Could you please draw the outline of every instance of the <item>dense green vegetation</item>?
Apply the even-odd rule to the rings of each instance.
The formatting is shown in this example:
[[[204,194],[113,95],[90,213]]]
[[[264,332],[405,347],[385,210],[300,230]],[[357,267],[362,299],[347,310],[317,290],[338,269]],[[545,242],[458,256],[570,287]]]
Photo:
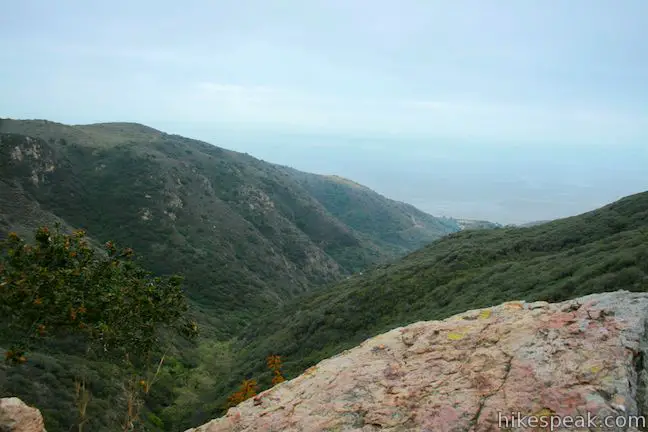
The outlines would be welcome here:
[[[100,253],[86,240],[84,231],[76,231],[70,235],[42,226],[35,232],[33,244],[29,244],[12,232],[0,245],[0,341],[5,347],[6,386],[19,394],[25,392],[25,388],[16,389],[14,385],[22,385],[33,390],[45,382],[57,388],[60,384],[52,371],[68,379],[69,388],[62,394],[74,392],[73,400],[58,400],[58,409],[50,411],[48,427],[68,424],[80,431],[106,426],[104,415],[88,416],[88,407],[94,412],[93,392],[108,400],[100,400],[97,409],[107,401],[119,407],[124,396],[121,430],[146,430],[151,419],[140,415],[144,400],[157,380],[166,356],[162,352],[170,348],[170,335],[196,336],[197,324],[185,318],[187,306],[179,277],[163,278],[153,276],[134,263],[132,248],[118,249],[111,241],[105,244],[105,253]],[[62,374],[61,365],[37,354],[35,363],[29,359],[36,348],[42,353],[72,354],[65,363],[79,367]],[[122,395],[103,391],[107,383],[121,382],[124,390]],[[151,374],[152,361],[160,366]],[[39,366],[47,372],[37,377]],[[106,424],[116,428],[116,418]],[[19,368],[29,362],[30,368]],[[109,372],[103,377],[97,371]],[[29,378],[43,381],[30,382]],[[109,412],[118,412],[119,408],[115,408]]]
[[[454,232],[460,229],[457,220],[446,218],[436,218],[419,210],[412,206],[388,199],[363,186],[342,177],[317,175],[284,168],[313,196],[324,205],[329,212],[348,226],[386,250],[392,251],[395,257],[419,248],[438,238],[437,232]]]
[[[461,229],[453,219],[436,219],[408,205],[389,200],[366,188],[336,177],[312,176],[193,140],[168,134],[141,125],[122,123],[70,126],[44,121],[17,121],[0,118],[0,241],[12,230],[29,239],[38,226],[60,224],[67,234],[80,227],[88,231],[87,243],[98,250],[109,239],[138,250],[138,264],[157,275],[183,274],[192,310],[200,324],[202,336],[194,346],[174,338],[156,378],[155,391],[145,396],[148,426],[158,425],[158,430],[180,430],[222,411],[227,397],[242,381],[235,373],[234,339],[254,317],[265,314],[292,298],[337,281],[377,263],[385,263],[443,235]],[[77,340],[61,339],[30,354],[28,363],[12,368],[0,367],[0,395],[16,395],[44,410],[49,431],[68,430],[76,420],[74,413],[76,371],[91,377],[93,402],[87,407],[93,430],[114,430],[127,401],[112,402],[125,393],[115,364],[79,355]],[[219,398],[204,399],[216,390]]]
[[[21,122],[2,120],[0,128],[0,160],[0,239],[13,229],[23,236],[41,224],[62,223],[63,230],[88,229],[88,245],[99,248],[108,238],[135,248],[141,255],[139,264],[158,275],[183,274],[192,310],[204,330],[195,344],[172,337],[161,368],[155,370],[155,389],[144,397],[143,417],[151,430],[181,431],[223,413],[230,395],[247,396],[249,383],[258,383],[259,391],[272,385],[273,374],[265,363],[269,356],[280,355],[286,377],[290,379],[311,365],[379,333],[420,320],[441,319],[462,311],[515,299],[557,301],[590,293],[622,289],[644,292],[648,287],[648,193],[638,194],[584,215],[522,228],[508,227],[457,232],[464,227],[493,228],[488,222],[434,218],[410,206],[390,200],[345,178],[303,173],[195,141],[132,124],[107,124],[71,127],[44,121]],[[109,431],[122,421],[124,385],[115,363],[68,352],[79,340],[62,338],[33,352],[26,364],[0,367],[0,395],[16,395],[42,409],[51,431],[68,430],[73,423],[75,370],[83,370],[92,383],[93,403],[87,409],[95,431]]]
[[[317,176],[320,188],[309,188],[303,173],[264,162],[247,155],[225,150],[202,142],[160,132],[142,125],[122,123],[70,126],[44,121],[18,121],[0,119],[0,180],[0,236],[10,230],[26,235],[39,223],[62,222],[72,228],[84,228],[100,243],[110,239],[138,250],[146,268],[158,274],[182,273],[186,276],[190,300],[200,311],[201,320],[207,329],[223,339],[236,334],[252,316],[323,284],[331,283],[376,263],[386,262],[413,250],[430,240],[460,229],[455,220],[435,218],[404,204],[389,200],[365,188],[337,188],[338,180]],[[351,216],[349,204],[355,202],[363,217]],[[331,190],[324,194],[317,192],[322,188]]]
[[[490,230],[465,231],[446,236],[392,264],[379,266],[361,276],[354,276],[341,283],[303,297],[252,323],[244,334],[236,349],[241,358],[235,363],[241,366],[235,380],[243,376],[257,376],[266,383],[269,375],[264,374],[262,360],[266,354],[275,350],[284,358],[288,378],[292,378],[317,362],[358,344],[368,338],[396,327],[422,320],[441,319],[466,310],[489,306],[513,299],[558,301],[591,293],[617,290],[644,291],[648,290],[648,192],[628,197],[593,212],[526,228],[501,228]],[[207,398],[217,398],[216,393]]]

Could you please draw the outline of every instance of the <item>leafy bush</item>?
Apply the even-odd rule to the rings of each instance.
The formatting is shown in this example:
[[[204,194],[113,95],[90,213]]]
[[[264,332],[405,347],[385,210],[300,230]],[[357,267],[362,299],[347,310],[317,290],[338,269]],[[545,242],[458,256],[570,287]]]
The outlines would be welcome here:
[[[119,366],[125,380],[125,390],[127,413],[124,430],[130,430],[137,422],[142,396],[148,394],[152,384],[156,381],[165,356],[157,360],[158,368],[151,374],[150,367],[153,359],[161,347],[164,334],[181,334],[190,338],[197,334],[197,324],[186,317],[187,306],[179,277],[154,277],[134,263],[132,248],[119,249],[111,242],[105,243],[105,253],[101,253],[89,244],[83,231],[75,231],[72,235],[63,234],[58,226],[54,231],[42,227],[36,230],[34,244],[29,244],[12,232],[0,246],[0,307],[3,329],[0,335],[12,347],[6,351],[6,360],[13,364],[25,364],[28,359],[26,351],[34,348],[55,349],[70,336],[78,356],[91,360],[110,361]],[[105,384],[96,370],[83,367],[78,369],[74,381],[79,431],[88,420],[87,415],[92,392],[102,394]],[[47,370],[62,373],[55,362],[37,360],[32,371]],[[10,375],[9,386],[27,388],[25,375]],[[57,378],[48,372],[39,380],[54,384]]]

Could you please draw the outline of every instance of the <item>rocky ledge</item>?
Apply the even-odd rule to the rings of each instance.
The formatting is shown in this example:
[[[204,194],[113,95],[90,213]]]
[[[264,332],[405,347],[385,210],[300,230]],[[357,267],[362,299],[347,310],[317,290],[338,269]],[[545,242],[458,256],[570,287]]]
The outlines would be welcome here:
[[[5,432],[45,432],[43,419],[39,410],[29,406],[24,403],[19,399],[14,397],[0,399],[0,431]]]
[[[419,322],[367,340],[359,346],[319,363],[295,379],[283,383],[229,410],[225,416],[188,432],[263,431],[423,431],[431,432],[533,430],[543,422],[564,422],[552,430],[640,431],[641,418],[632,417],[648,414],[646,388],[648,375],[646,369],[648,294],[621,291],[588,296],[557,304],[510,302],[490,308],[466,312],[441,321]]]

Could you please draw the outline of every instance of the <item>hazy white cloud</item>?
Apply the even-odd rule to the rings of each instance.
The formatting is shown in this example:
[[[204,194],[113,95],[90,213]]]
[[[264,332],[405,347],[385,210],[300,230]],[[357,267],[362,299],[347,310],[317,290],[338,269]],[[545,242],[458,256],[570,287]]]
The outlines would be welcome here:
[[[248,95],[254,95],[276,93],[280,90],[267,86],[259,86],[253,85],[249,86],[233,84],[226,84],[211,82],[201,82],[196,85],[199,89],[210,93],[223,94]]]
[[[119,58],[132,61],[142,61],[172,63],[185,63],[194,59],[187,55],[157,47],[147,47],[137,48],[124,46],[89,47],[76,46],[61,47],[69,54],[77,55]]]
[[[200,82],[190,87],[180,116],[185,116],[188,122],[198,118],[268,125],[308,128],[331,132],[380,133],[450,138],[457,137],[486,140],[505,143],[568,142],[572,144],[610,143],[619,144],[648,137],[648,119],[640,113],[620,112],[592,107],[575,107],[555,105],[510,104],[484,101],[471,101],[467,98],[452,100],[404,100],[385,98],[346,98],[335,95],[322,95],[263,85],[251,85],[211,82]]]
[[[648,98],[645,26],[641,18],[648,10],[645,0],[625,0],[623,9],[602,1],[578,0],[560,3],[505,1],[506,8],[477,0],[424,2],[404,0],[402,4],[384,0],[312,2],[284,0],[280,6],[257,0],[182,3],[116,0],[103,4],[76,1],[51,4],[37,0],[13,2],[5,14],[13,18],[0,27],[0,47],[7,62],[1,63],[0,110],[10,115],[54,116],[139,121],[231,122],[249,129],[257,125],[355,133],[419,135],[457,139],[486,139],[500,141],[640,142],[648,137]]]
[[[460,133],[459,126],[465,131],[469,129],[476,137],[509,139],[514,138],[531,141],[543,140],[552,141],[561,140],[576,144],[603,142],[615,143],[620,139],[639,140],[648,138],[648,115],[641,112],[615,111],[596,107],[576,107],[558,104],[553,105],[505,104],[495,102],[437,101],[405,101],[403,105],[423,116],[427,116],[431,121],[430,125],[441,128],[454,126],[454,133]]]

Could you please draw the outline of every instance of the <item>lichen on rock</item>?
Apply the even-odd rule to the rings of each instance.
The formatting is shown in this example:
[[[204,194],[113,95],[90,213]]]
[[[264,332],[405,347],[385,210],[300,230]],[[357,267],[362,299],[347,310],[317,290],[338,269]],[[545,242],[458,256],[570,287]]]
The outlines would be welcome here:
[[[280,384],[261,394],[256,403],[250,400],[230,409],[225,416],[186,432],[257,431],[423,431],[438,432],[502,430],[501,419],[516,413],[530,415],[576,416],[580,415],[615,416],[643,415],[647,411],[645,359],[647,344],[648,293],[619,292],[596,294],[557,304],[512,302],[486,309],[466,312],[442,321],[419,322],[372,338],[355,348],[323,361],[300,377]],[[606,430],[637,430],[630,427]]]

